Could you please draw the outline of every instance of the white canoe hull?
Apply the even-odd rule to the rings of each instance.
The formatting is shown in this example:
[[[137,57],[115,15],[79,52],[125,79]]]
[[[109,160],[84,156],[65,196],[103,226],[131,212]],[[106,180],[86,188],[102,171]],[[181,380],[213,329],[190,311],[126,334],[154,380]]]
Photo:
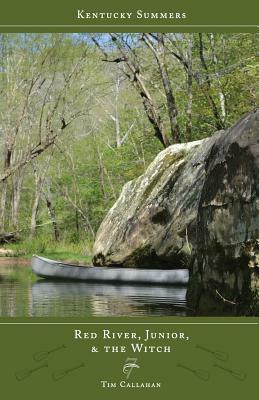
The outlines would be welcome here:
[[[133,283],[160,284],[183,285],[187,285],[189,278],[189,271],[186,269],[172,269],[168,270],[160,269],[115,268],[105,267],[88,267],[71,265],[37,256],[33,256],[32,261],[32,271],[38,276],[45,278],[57,278],[62,279],[101,282],[114,282]]]

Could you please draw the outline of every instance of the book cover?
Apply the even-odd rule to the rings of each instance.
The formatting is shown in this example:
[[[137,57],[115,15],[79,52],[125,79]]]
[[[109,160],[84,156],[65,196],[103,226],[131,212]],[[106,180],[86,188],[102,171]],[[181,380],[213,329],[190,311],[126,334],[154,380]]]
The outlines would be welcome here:
[[[258,5],[250,0],[244,4],[219,0],[211,4],[202,0],[167,2],[133,1],[128,4],[116,1],[64,2],[47,0],[40,4],[30,1],[4,3],[1,8],[0,25],[0,333],[2,392],[9,398],[69,399],[73,396],[101,399],[170,399],[174,396],[217,399],[230,393],[237,399],[256,394],[256,371],[258,330],[259,246],[259,139],[256,91],[257,17]]]

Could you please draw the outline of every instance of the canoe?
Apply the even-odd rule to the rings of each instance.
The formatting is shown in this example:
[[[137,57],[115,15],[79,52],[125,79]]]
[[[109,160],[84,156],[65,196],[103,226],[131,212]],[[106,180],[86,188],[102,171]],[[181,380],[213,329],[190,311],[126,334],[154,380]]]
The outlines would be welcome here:
[[[161,284],[180,285],[187,285],[189,278],[189,271],[186,269],[144,269],[132,268],[90,267],[74,265],[52,260],[35,255],[32,259],[32,269],[35,274],[40,277],[53,279],[63,279],[85,281],[102,282],[111,283],[115,282],[130,283]]]

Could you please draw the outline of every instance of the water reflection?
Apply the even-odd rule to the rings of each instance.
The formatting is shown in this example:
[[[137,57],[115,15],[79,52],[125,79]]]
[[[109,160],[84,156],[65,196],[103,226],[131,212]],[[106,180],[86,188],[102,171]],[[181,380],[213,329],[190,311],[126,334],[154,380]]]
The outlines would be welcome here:
[[[32,292],[33,316],[130,316],[142,315],[186,315],[186,287],[141,286],[102,284],[78,282],[51,282],[42,280],[32,285]]]

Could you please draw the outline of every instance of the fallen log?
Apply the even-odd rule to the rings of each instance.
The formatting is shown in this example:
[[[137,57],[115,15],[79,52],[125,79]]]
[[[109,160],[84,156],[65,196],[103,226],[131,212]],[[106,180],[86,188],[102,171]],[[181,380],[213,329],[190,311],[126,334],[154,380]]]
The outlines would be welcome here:
[[[13,243],[19,241],[19,236],[18,232],[10,232],[8,233],[0,233],[0,244]]]

